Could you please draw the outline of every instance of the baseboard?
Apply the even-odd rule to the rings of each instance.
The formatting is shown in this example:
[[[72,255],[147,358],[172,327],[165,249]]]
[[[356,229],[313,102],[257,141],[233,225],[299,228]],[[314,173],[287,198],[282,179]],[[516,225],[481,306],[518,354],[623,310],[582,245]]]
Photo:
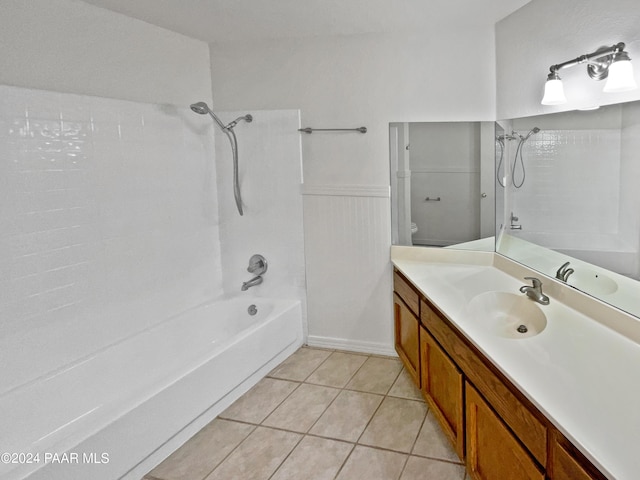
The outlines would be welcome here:
[[[307,345],[314,347],[327,348],[341,350],[380,355],[391,356],[397,357],[397,353],[396,353],[393,345],[384,343],[350,340],[338,338],[317,336],[309,335],[307,339]]]

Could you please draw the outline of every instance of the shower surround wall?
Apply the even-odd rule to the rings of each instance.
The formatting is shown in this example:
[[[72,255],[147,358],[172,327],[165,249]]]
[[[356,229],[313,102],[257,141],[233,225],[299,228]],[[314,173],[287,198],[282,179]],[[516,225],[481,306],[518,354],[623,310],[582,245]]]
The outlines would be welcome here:
[[[303,304],[303,315],[306,319],[306,303],[302,197],[301,193],[302,171],[300,135],[297,130],[300,126],[300,112],[296,110],[249,110],[240,112],[216,112],[226,122],[251,112],[254,120],[250,123],[241,122],[234,130],[238,138],[239,166],[239,180],[244,212],[243,216],[238,215],[233,198],[233,167],[230,146],[226,136],[216,128],[215,151],[220,222],[220,238],[223,274],[223,288],[226,295],[239,295],[243,297],[262,297],[300,299]],[[253,254],[261,254],[267,259],[268,267],[263,283],[244,292],[240,291],[241,284],[253,277],[247,270],[249,259]]]
[[[192,113],[187,106],[181,108],[0,86],[0,267],[0,363],[4,366],[0,380],[0,394],[69,364],[186,309],[222,294],[222,283],[212,125]]]

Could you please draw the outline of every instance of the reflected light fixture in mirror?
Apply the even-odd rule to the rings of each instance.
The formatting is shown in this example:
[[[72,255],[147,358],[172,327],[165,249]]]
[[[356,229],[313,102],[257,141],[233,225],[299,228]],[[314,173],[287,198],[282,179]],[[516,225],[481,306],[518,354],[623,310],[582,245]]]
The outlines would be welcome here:
[[[610,47],[602,47],[594,52],[580,56],[572,60],[551,66],[545,87],[544,95],[541,104],[546,105],[559,105],[567,102],[564,92],[562,81],[559,75],[559,70],[587,62],[587,72],[590,78],[598,80],[608,79],[603,92],[619,92],[633,90],[638,88],[633,75],[633,70],[628,53],[624,51],[625,44],[621,42]]]

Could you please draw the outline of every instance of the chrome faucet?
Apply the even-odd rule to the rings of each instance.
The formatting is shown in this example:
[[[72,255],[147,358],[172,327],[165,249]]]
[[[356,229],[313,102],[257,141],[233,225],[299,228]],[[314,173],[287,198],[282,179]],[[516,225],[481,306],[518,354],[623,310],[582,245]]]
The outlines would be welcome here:
[[[572,268],[566,268],[569,266],[570,262],[566,262],[557,270],[556,274],[556,278],[566,283],[568,279],[569,276],[573,273],[574,273],[574,269]]]
[[[268,265],[266,260],[264,256],[257,254],[251,256],[249,261],[249,265],[247,271],[255,275],[255,277],[248,281],[242,283],[241,291],[245,291],[254,286],[261,284],[263,281],[262,275],[267,271]]]
[[[243,282],[241,289],[241,291],[245,291],[249,289],[249,288],[260,284],[264,281],[261,275],[259,275],[246,282]]]
[[[526,285],[520,287],[520,292],[524,293],[528,297],[533,300],[543,305],[549,305],[549,297],[542,293],[542,282],[538,278],[532,277],[525,277],[525,280],[532,280],[532,286]]]

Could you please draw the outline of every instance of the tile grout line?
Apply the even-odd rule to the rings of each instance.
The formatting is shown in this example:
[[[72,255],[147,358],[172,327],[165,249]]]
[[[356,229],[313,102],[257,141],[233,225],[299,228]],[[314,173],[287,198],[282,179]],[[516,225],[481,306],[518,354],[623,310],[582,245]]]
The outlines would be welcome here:
[[[341,393],[366,362],[371,357],[367,355],[365,360],[347,381],[343,387],[337,389],[339,390],[335,397],[329,403],[318,417],[308,429],[304,432],[302,432],[300,440],[296,444],[278,466],[274,472],[269,476],[269,480],[278,472],[293,452],[307,436],[318,438],[327,439],[333,441],[339,441],[352,445],[351,450],[340,466],[334,478],[336,478],[340,473],[354,449],[356,445],[350,442],[343,440],[315,435],[309,433],[325,413],[335,401]],[[309,373],[296,389],[293,390],[290,395],[304,384],[317,386],[321,386],[327,388],[336,388],[328,385],[317,385],[306,381],[336,352],[334,351],[325,358],[325,360]],[[287,432],[291,432],[290,430],[282,429],[277,429]],[[264,422],[273,411],[262,420]],[[277,406],[279,407],[286,399]],[[267,428],[274,428],[272,427],[264,427]],[[301,432],[294,432],[299,434]]]
[[[388,396],[393,387],[403,373],[404,367],[401,362],[401,366],[400,370],[396,376],[394,380],[389,387],[384,395],[387,396]]]
[[[257,425],[259,426],[278,408],[296,391],[302,386],[302,382],[298,382],[289,380],[285,380],[291,383],[297,383],[297,386],[288,394],[271,410],[257,423],[249,422],[221,416],[224,412],[224,411],[219,414],[217,418],[232,421],[239,421],[240,423],[244,423],[252,425]],[[250,390],[243,395],[243,396],[247,394]],[[236,402],[243,397],[241,396]],[[282,381],[282,379],[276,379]],[[230,405],[228,408],[232,406]]]
[[[279,464],[277,467],[268,478],[267,480],[270,480],[280,469],[291,455],[304,439],[306,436],[305,434],[301,434],[299,439],[298,441],[289,452],[283,459]],[[264,427],[267,428],[269,427]]]
[[[323,361],[306,376],[301,382],[306,383],[309,377],[319,369],[335,352],[335,350],[330,350],[331,352]],[[306,347],[309,348],[314,348],[312,347]]]
[[[368,355],[367,358],[351,377],[349,379],[346,383],[344,387],[340,388],[338,393],[327,406],[305,433],[305,435],[309,433],[318,422],[321,418],[340,395],[346,388],[346,386],[362,367],[370,357]],[[337,388],[335,387],[331,387],[324,385],[324,387],[331,388]],[[316,385],[311,383],[306,383],[310,385]],[[328,359],[331,355],[328,355],[330,356],[326,358]]]
[[[243,440],[238,443],[221,461],[216,464],[216,466],[203,477],[202,476],[202,480],[206,480],[217,468],[221,465],[240,447],[256,430],[258,426],[253,425],[254,427],[247,435]]]
[[[410,457],[411,457],[411,454],[408,454],[405,459],[401,470],[397,480],[401,480],[404,473]]]
[[[352,447],[349,453],[345,458],[335,475],[334,474],[333,480],[336,480],[339,476],[353,453],[354,452],[357,445],[353,444],[352,443]]]

